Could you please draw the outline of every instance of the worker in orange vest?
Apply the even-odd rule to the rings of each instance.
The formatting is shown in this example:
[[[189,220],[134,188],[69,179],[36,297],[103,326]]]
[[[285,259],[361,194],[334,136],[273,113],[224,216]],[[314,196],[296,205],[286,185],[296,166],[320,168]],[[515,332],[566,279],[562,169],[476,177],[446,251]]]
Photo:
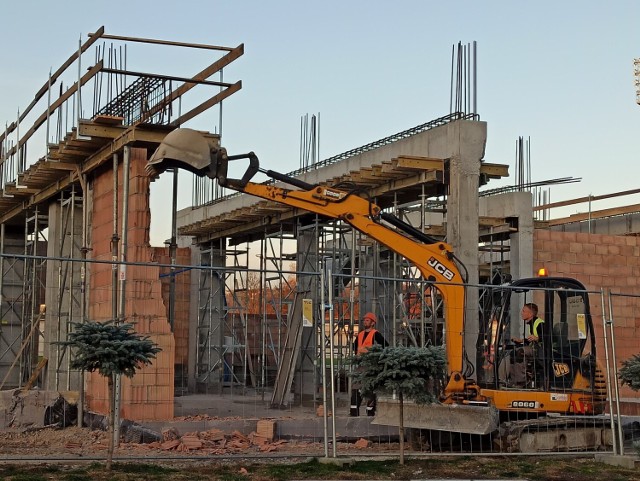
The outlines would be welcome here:
[[[367,312],[362,319],[363,328],[358,334],[353,344],[354,354],[359,355],[367,351],[374,344],[380,345],[384,347],[389,345],[382,334],[374,328],[377,321],[376,315],[371,312]],[[352,385],[350,411],[350,416],[359,416],[359,410],[362,400],[362,396],[360,390],[360,386]],[[366,411],[368,416],[375,416],[376,399],[374,397],[367,400],[367,406]]]

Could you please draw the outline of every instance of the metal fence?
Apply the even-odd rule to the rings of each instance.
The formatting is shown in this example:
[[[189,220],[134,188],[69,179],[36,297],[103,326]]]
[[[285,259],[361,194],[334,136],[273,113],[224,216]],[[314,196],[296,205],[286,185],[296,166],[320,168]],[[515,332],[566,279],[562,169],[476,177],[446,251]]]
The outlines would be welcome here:
[[[618,367],[637,351],[637,318],[640,296],[604,290],[588,291],[576,287],[535,285],[464,285],[467,298],[479,300],[477,307],[447,305],[447,286],[425,282],[400,264],[389,270],[398,276],[374,277],[320,258],[316,270],[287,269],[282,263],[275,268],[250,268],[248,258],[217,268],[213,252],[199,266],[152,263],[121,263],[106,259],[76,259],[5,253],[0,256],[2,266],[0,344],[0,372],[5,407],[21,398],[21,406],[33,406],[32,413],[6,411],[4,433],[36,425],[72,426],[76,424],[78,395],[86,425],[104,427],[109,397],[106,381],[96,373],[83,375],[69,366],[73,353],[61,343],[76,324],[93,320],[131,323],[163,348],[153,366],[141,370],[131,379],[123,378],[119,392],[121,425],[119,455],[172,456],[228,456],[240,453],[258,456],[381,454],[397,451],[400,433],[389,417],[396,413],[394,393],[379,394],[376,417],[367,416],[364,399],[358,416],[353,416],[352,349],[365,311],[378,315],[376,327],[391,345],[424,348],[441,345],[465,347],[448,355],[448,362],[470,382],[452,395],[442,390],[435,393],[451,402],[466,404],[456,422],[430,430],[419,427],[444,417],[434,405],[415,405],[405,410],[406,439],[413,455],[456,453],[475,454],[609,452],[632,454],[639,434],[636,393],[618,383]],[[535,304],[544,323],[531,350],[511,341],[532,334],[522,318],[522,306]],[[78,441],[62,444],[60,455],[76,456],[79,449],[100,456],[101,450],[82,441],[84,434],[74,433]],[[500,425],[486,433],[479,433],[479,420],[493,405],[498,407]],[[42,288],[26,281],[29,269],[37,269]],[[451,379],[442,379],[436,386],[450,386]],[[446,314],[460,321],[445,321]]]

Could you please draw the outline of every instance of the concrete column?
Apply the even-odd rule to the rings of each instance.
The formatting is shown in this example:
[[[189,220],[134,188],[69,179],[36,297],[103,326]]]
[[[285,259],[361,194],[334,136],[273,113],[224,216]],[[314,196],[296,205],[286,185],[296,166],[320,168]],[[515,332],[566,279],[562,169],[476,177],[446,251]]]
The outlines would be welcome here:
[[[10,257],[0,258],[1,275],[0,284],[0,381],[7,378],[2,389],[4,390],[18,387],[20,374],[19,361],[9,373],[9,370],[15,359],[15,354],[20,348],[23,336],[22,332],[23,290],[24,260]],[[12,228],[6,225],[2,225],[2,236],[0,246],[2,254],[10,255],[12,254],[23,255],[25,250],[25,241],[24,228]]]
[[[510,234],[510,272],[514,280],[533,276],[533,237],[534,227],[533,220],[532,197],[530,192],[515,192],[480,198],[480,211],[482,216],[512,218],[517,220],[517,232]]]
[[[532,201],[532,196],[530,192],[512,192],[480,199],[480,212],[482,216],[513,218],[517,224],[517,232],[512,233],[509,238],[510,246],[510,274],[514,280],[533,276],[533,235],[534,231]],[[521,306],[518,302],[511,302],[511,320],[518,320]],[[522,327],[521,322],[511,322],[511,337],[520,337],[522,332],[518,332]]]
[[[447,242],[451,244],[456,255],[466,267],[468,274],[467,283],[473,286],[478,285],[478,235],[478,195],[481,160],[484,156],[486,141],[486,123],[459,121],[447,124],[447,143],[449,151],[449,192],[447,203],[446,225],[447,229]],[[467,357],[475,365],[477,336],[479,331],[478,310],[478,289],[470,286],[466,291],[465,330],[464,334]]]
[[[293,308],[295,316],[302,313],[302,302],[304,298],[312,299],[314,308],[314,327],[302,327],[302,336],[299,354],[296,365],[296,373],[293,384],[295,398],[301,402],[316,398],[318,377],[316,373],[316,336],[318,332],[317,326],[322,326],[322,319],[317,319],[320,312],[320,290],[324,286],[320,286],[318,276],[309,275],[305,276],[299,275],[296,288],[297,292]],[[318,239],[317,229],[309,228],[298,232],[297,241],[297,271],[302,272],[317,273],[319,268]]]
[[[43,355],[48,359],[44,387],[49,390],[79,390],[80,372],[68,370],[72,355],[68,349],[56,343],[67,340],[71,322],[82,322],[80,290],[76,288],[81,282],[81,262],[75,260],[81,259],[82,235],[82,206],[74,205],[69,201],[64,205],[58,202],[53,202],[49,205],[47,257],[68,258],[68,261],[48,260],[46,266],[46,287],[45,298],[46,308]]]

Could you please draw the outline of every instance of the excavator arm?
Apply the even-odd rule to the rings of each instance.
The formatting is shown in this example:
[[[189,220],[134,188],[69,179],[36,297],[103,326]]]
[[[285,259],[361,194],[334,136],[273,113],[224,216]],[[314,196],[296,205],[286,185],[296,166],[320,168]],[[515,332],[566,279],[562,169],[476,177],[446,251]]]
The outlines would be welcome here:
[[[471,400],[478,401],[481,397],[475,381],[466,379],[465,372],[468,367],[464,350],[465,283],[450,245],[428,236],[393,215],[382,212],[379,206],[354,192],[310,183],[273,171],[260,169],[258,159],[254,153],[229,156],[224,148],[219,148],[207,142],[202,136],[188,129],[178,129],[168,134],[149,161],[146,168],[149,175],[155,177],[168,168],[183,168],[202,176],[207,176],[218,181],[221,186],[344,222],[405,258],[416,266],[426,280],[435,283],[443,296],[447,337],[446,350],[449,378],[443,394],[443,403],[453,405]],[[241,179],[227,177],[229,161],[244,159],[249,160],[249,166]],[[292,189],[273,184],[251,182],[251,178],[259,172],[296,189]],[[205,162],[204,156],[208,156],[209,162]],[[472,411],[472,417],[479,412]]]
[[[355,190],[348,190],[313,184],[273,171],[260,169],[258,157],[253,153],[232,156],[201,133],[187,129],[178,129],[167,135],[146,166],[149,176],[156,176],[168,168],[183,168],[196,174],[217,180],[221,186],[295,208],[342,221],[400,255],[415,265],[426,280],[435,284],[443,296],[446,333],[446,349],[449,377],[439,404],[426,407],[404,402],[404,427],[481,434],[495,432],[499,424],[499,408],[514,411],[514,403],[537,403],[542,399],[554,410],[567,410],[552,403],[569,403],[573,391],[563,395],[566,399],[558,400],[556,394],[539,391],[516,391],[482,388],[471,378],[464,344],[465,322],[465,283],[450,245],[430,237],[389,213],[382,212],[381,208]],[[400,411],[396,400],[379,398],[374,424],[397,425]],[[227,173],[230,161],[248,159],[249,166],[241,178],[230,178]],[[251,180],[259,171],[279,183],[256,183]],[[575,394],[578,401],[583,400],[584,390],[582,386]]]
[[[147,172],[152,176],[157,176],[162,171],[172,167],[183,168],[199,175],[206,175],[217,180],[221,186],[268,200],[342,221],[412,262],[426,279],[435,283],[441,292],[444,300],[447,329],[447,357],[450,375],[456,384],[463,383],[464,361],[463,357],[464,309],[465,304],[463,279],[455,261],[451,246],[423,234],[394,216],[381,212],[381,208],[369,200],[349,191],[312,184],[273,171],[260,169],[257,156],[253,153],[229,156],[224,148],[217,148],[207,142],[201,134],[189,129],[177,129],[168,135],[147,164]],[[238,179],[228,177],[229,161],[248,159],[249,165],[243,177]],[[255,183],[250,180],[259,171],[273,179],[298,188],[290,189],[270,184]],[[408,233],[422,237],[422,242],[409,237]],[[204,156],[209,156],[209,161],[205,163]],[[389,227],[387,223],[392,224],[396,229]]]

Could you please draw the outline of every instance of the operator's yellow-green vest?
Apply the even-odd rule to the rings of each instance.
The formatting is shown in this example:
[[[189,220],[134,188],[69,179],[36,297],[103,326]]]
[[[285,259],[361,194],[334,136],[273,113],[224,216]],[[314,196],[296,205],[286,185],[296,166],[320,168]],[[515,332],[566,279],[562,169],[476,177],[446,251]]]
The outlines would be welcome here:
[[[544,323],[544,319],[538,318],[537,317],[532,327],[532,334],[537,337],[539,337],[537,331],[537,329],[539,325]]]

